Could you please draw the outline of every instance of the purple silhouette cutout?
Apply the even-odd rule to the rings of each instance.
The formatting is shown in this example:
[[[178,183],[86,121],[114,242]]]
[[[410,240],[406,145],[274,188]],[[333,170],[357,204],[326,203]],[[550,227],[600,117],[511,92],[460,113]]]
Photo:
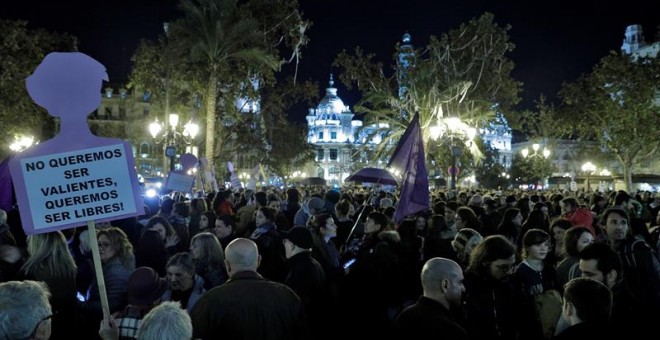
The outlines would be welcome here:
[[[108,80],[105,67],[93,58],[78,52],[61,53],[55,52],[47,55],[26,82],[28,92],[35,103],[47,110],[50,115],[60,119],[60,131],[55,137],[23,151],[10,161],[10,168],[24,229],[29,234],[53,231],[83,225],[90,220],[101,222],[142,214],[143,206],[130,143],[117,139],[99,137],[92,134],[87,123],[87,116],[97,108],[101,101],[102,80]]]

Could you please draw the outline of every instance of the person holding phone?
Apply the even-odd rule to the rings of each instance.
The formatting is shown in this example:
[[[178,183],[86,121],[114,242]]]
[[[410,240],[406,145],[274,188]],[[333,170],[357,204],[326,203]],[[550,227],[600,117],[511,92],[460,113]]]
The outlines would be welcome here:
[[[396,230],[386,230],[390,220],[383,214],[379,212],[372,212],[367,216],[364,231],[365,235],[361,245],[357,252],[356,261],[350,268],[342,286],[342,297],[346,299],[347,323],[356,323],[348,328],[360,330],[356,336],[385,337],[390,323],[398,312],[402,302],[401,293],[402,289],[400,277],[399,260],[395,250],[401,238]]]

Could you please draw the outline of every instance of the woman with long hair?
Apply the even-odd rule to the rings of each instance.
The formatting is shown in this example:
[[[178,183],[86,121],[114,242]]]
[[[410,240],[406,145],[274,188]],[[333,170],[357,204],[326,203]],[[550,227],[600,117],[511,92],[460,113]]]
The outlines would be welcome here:
[[[70,334],[70,327],[74,326],[76,299],[76,267],[75,262],[70,252],[64,235],[59,231],[27,236],[27,250],[30,255],[19,271],[19,279],[41,281],[47,284],[51,293],[50,301],[53,311],[52,332],[51,339],[61,339]]]
[[[588,228],[579,226],[569,228],[565,233],[563,240],[563,253],[565,257],[557,266],[557,286],[560,291],[563,291],[563,285],[574,278],[582,276],[579,267],[580,257],[580,253],[583,249],[594,241],[594,236]]]
[[[157,231],[160,235],[170,256],[178,252],[180,240],[175,230],[169,220],[161,216],[152,216],[148,221],[145,227],[145,231],[146,230],[152,229]]]
[[[447,225],[446,221],[443,215],[435,214],[429,218],[429,226],[427,230],[423,248],[424,250],[424,260],[428,260],[435,257],[442,257],[452,259],[456,259],[456,254],[451,245],[451,243],[458,231],[454,228],[455,224],[451,226]]]
[[[456,230],[459,230],[465,228],[470,228],[478,231],[482,231],[481,223],[472,209],[466,206],[462,206],[457,209],[455,218]]]
[[[215,221],[217,217],[215,213],[211,211],[206,211],[201,214],[199,224],[199,228],[198,233],[207,232],[211,232],[215,226]]]
[[[204,287],[207,291],[225,282],[228,278],[228,276],[224,261],[225,259],[224,252],[220,243],[216,236],[208,232],[203,232],[194,236],[191,241],[190,251],[195,267],[195,273],[204,279]]]
[[[135,268],[135,260],[133,252],[133,248],[126,235],[121,229],[114,227],[108,227],[110,228],[98,230],[97,239],[102,272],[104,279],[110,314],[123,310],[127,303],[127,290],[128,278]],[[100,292],[96,276],[94,276],[91,284],[87,291],[86,297],[85,301],[79,304],[79,312],[87,318],[85,323],[89,328],[84,334],[85,339],[98,332],[98,325],[103,316]]]
[[[190,210],[188,227],[190,235],[194,235],[201,231],[199,226],[200,220],[202,213],[208,211],[208,207],[205,199],[200,197],[196,197],[191,200],[190,205]]]
[[[150,267],[161,277],[165,277],[166,273],[166,265],[167,261],[170,257],[166,249],[165,244],[159,232],[155,229],[146,229],[138,241],[135,250],[136,267]]]
[[[510,241],[518,248],[519,243],[518,239],[522,237],[521,231],[523,219],[523,216],[520,210],[516,208],[510,208],[505,211],[502,220],[498,226],[497,230],[497,234],[505,236]]]

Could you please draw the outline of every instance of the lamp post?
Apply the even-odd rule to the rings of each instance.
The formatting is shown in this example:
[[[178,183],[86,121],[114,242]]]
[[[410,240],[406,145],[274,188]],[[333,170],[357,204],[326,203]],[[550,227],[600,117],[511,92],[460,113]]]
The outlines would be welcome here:
[[[526,147],[521,150],[522,157],[532,159],[537,158],[541,160],[545,160],[549,158],[551,151],[547,147],[543,147],[543,151],[541,151],[541,145],[537,143],[532,143],[532,152],[530,153],[529,147]],[[544,176],[541,180],[543,181],[544,189],[547,183]],[[539,183],[537,182],[535,186]]]
[[[542,152],[539,152],[540,148],[540,144],[536,143],[535,142],[532,146],[533,153],[531,155],[528,147],[526,147],[521,150],[521,154],[522,154],[524,158],[533,157],[537,157],[541,158],[542,157],[546,159],[550,157],[551,151],[546,147],[544,147]]]
[[[245,172],[243,172],[238,175],[242,186],[245,187],[247,187],[247,183],[251,177],[251,175]]]
[[[457,160],[462,156],[462,147],[457,142],[457,140],[463,141],[467,147],[471,146],[477,131],[472,127],[463,122],[457,117],[450,117],[446,118],[438,118],[438,124],[430,129],[431,138],[436,141],[442,138],[446,138],[449,140],[452,160],[450,171],[449,170],[451,177],[450,188],[451,192],[456,190],[456,180],[458,172]]]
[[[590,191],[590,175],[594,173],[596,170],[596,166],[592,163],[588,161],[581,166],[582,171],[586,173],[586,192]]]
[[[177,154],[177,145],[182,142],[187,145],[191,145],[199,131],[199,126],[195,123],[191,121],[182,126],[179,123],[179,114],[173,113],[169,115],[169,120],[167,128],[161,123],[157,119],[149,125],[149,132],[157,143],[164,143],[165,156],[170,159],[170,171],[174,171],[175,165],[174,160]]]

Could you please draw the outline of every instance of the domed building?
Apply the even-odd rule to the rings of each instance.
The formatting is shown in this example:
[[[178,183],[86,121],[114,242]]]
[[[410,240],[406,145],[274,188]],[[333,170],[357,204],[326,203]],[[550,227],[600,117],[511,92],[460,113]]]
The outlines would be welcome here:
[[[368,166],[369,161],[365,151],[360,150],[363,144],[367,143],[375,146],[381,142],[382,136],[375,136],[367,141],[367,137],[374,131],[368,128],[362,129],[362,121],[354,119],[354,114],[338,95],[334,83],[333,75],[331,74],[325,96],[315,108],[310,108],[306,118],[308,126],[307,142],[316,147],[316,162],[315,169],[307,174],[311,177],[325,178],[327,185],[342,185],[344,178],[349,176],[356,166]]]
[[[328,87],[325,95],[316,108],[310,108],[306,118],[308,125],[308,132],[307,141],[316,147],[316,154],[317,170],[309,176],[324,178],[328,184],[335,183],[339,184],[347,174],[351,162],[350,151],[352,144],[355,140],[356,127],[361,126],[361,122],[353,119],[354,115],[337,94],[337,90],[334,86],[333,76],[331,73]]]

